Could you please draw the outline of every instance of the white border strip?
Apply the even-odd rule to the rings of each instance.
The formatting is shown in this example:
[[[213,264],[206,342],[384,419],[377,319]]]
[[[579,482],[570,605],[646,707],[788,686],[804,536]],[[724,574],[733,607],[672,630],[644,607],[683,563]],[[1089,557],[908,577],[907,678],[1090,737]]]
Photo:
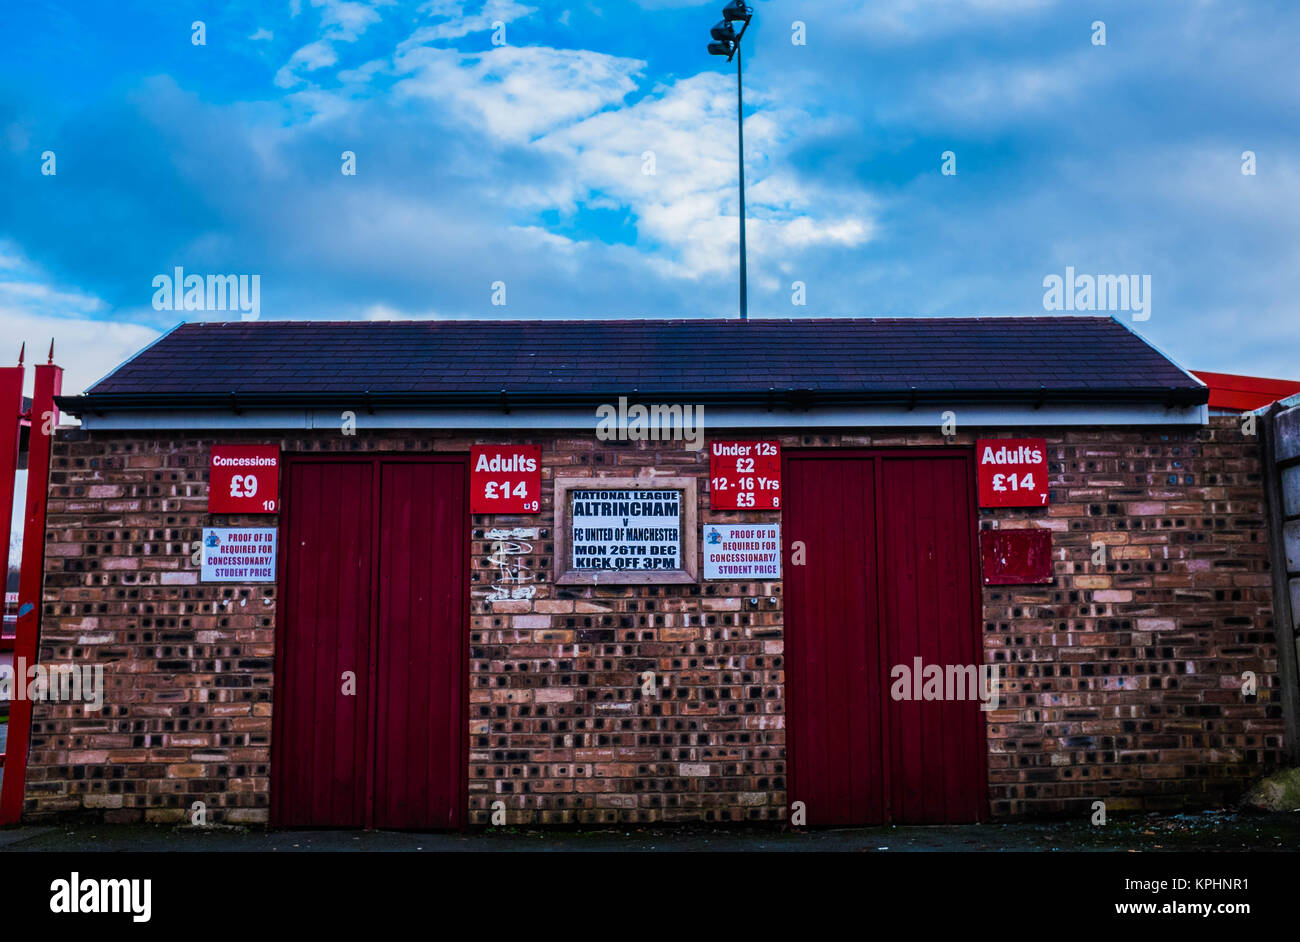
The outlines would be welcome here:
[[[954,412],[958,428],[983,427],[1017,427],[1167,425],[1200,426],[1208,424],[1208,405],[1169,408],[1151,404],[1118,404],[1019,406],[1009,407],[962,405],[958,399],[950,406],[933,404],[910,409],[903,407],[833,407],[797,411],[703,406],[703,428],[937,428],[944,422],[943,412]],[[344,409],[290,409],[250,410],[238,415],[227,409],[188,411],[118,410],[99,416],[88,410],[81,418],[84,430],[146,430],[150,431],[229,430],[342,430]],[[403,409],[378,409],[372,416],[360,403],[352,409],[357,430],[429,429],[490,430],[519,429],[578,429],[594,431],[598,421],[594,408],[534,409],[514,408],[507,414],[498,409],[447,410]]]

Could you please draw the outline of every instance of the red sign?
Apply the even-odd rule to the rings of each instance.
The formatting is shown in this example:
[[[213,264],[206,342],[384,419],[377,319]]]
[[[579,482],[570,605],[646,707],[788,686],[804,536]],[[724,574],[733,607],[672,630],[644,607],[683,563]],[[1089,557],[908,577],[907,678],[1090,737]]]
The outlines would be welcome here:
[[[516,513],[541,513],[541,447],[536,445],[483,445],[471,447],[471,514]]]
[[[977,474],[980,507],[1009,507],[1046,506],[1048,502],[1048,476],[1045,439],[1040,438],[1028,439],[985,439],[976,441]]]
[[[781,472],[780,446],[778,442],[764,441],[714,441],[710,447],[710,507],[714,510],[771,510],[780,508]]]
[[[211,451],[209,477],[209,513],[258,514],[278,512],[278,487],[280,454],[278,445],[214,445]]]
[[[1051,551],[1052,531],[1045,529],[1018,529],[1014,530],[981,530],[980,545],[983,581],[984,585],[1050,584],[1054,581]]]

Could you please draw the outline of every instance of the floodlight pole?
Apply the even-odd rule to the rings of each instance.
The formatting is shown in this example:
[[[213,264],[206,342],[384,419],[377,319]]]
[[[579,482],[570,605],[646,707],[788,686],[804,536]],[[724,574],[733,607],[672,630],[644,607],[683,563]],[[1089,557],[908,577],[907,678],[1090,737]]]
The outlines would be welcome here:
[[[740,320],[747,320],[747,268],[744,157],[742,72],[741,68],[742,58],[741,45],[738,38],[736,46],[738,108],[738,150],[739,172],[739,235],[740,269],[739,297],[740,305]]]
[[[745,191],[744,170],[742,40],[752,20],[753,10],[742,0],[731,0],[723,10],[723,19],[709,31],[714,41],[707,46],[711,55],[726,56],[729,63],[735,57],[737,68],[738,173],[739,187],[739,234],[740,268],[739,294],[740,320],[747,320],[747,253]],[[732,24],[737,21],[743,22],[740,31],[736,32]]]

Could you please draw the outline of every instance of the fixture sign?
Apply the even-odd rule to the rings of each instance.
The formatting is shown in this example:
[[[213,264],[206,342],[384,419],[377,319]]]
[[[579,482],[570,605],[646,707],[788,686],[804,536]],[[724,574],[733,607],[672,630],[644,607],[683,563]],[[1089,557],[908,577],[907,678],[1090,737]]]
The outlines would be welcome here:
[[[242,514],[268,514],[278,512],[278,488],[280,453],[278,445],[214,445],[211,450],[209,474],[209,513]]]
[[[674,571],[682,568],[682,491],[645,489],[585,490],[571,490],[570,541],[573,570],[601,572],[646,571]]]
[[[1047,505],[1049,497],[1045,438],[1026,439],[981,439],[976,441],[977,476],[980,507],[1035,507]]]
[[[781,575],[780,525],[738,525],[706,524],[703,528],[703,545],[704,579],[711,580],[779,579]]]
[[[232,582],[241,583],[274,582],[276,578],[276,528],[203,528],[201,582]]]
[[[772,510],[781,508],[781,460],[779,443],[772,441],[715,441],[710,443],[710,509],[715,510]]]
[[[541,513],[541,447],[536,445],[476,445],[471,447],[471,490],[470,513],[476,514],[521,513]]]

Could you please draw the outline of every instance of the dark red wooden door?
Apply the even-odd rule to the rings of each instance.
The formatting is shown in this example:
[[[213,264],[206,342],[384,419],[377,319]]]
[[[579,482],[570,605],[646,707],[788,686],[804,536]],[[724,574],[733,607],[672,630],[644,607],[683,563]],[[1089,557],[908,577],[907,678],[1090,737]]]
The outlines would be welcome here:
[[[983,718],[977,701],[895,701],[890,695],[892,667],[902,664],[912,669],[916,655],[926,664],[977,665],[981,662],[976,606],[973,502],[970,459],[964,453],[786,452],[784,492],[789,802],[803,801],[809,825],[975,821],[986,816]],[[803,565],[794,562],[802,543]]]
[[[459,823],[465,762],[462,745],[463,679],[467,663],[462,650],[465,638],[467,541],[466,466],[460,462],[386,464],[382,471],[379,616],[378,621],[374,826],[395,828],[454,827]]]
[[[966,455],[946,457],[883,457],[880,461],[884,499],[881,504],[882,559],[880,588],[884,621],[885,662],[889,665],[934,665],[944,667],[946,685],[950,668],[974,667],[983,663],[975,601],[979,597],[975,574],[973,472]],[[982,820],[987,810],[984,722],[978,699],[898,700],[887,699],[891,821],[903,823],[956,823]],[[948,695],[978,696],[971,676],[962,676],[963,690],[944,691]]]
[[[788,462],[783,485],[787,548],[802,542],[806,556],[802,565],[792,565],[789,551],[785,563],[787,638],[786,666],[790,764],[793,774],[791,800],[804,801],[811,823],[836,826],[885,820],[881,697],[882,676],[875,557],[875,521],[876,467],[874,462],[800,458]]]
[[[373,566],[375,468],[371,462],[287,463],[283,485],[286,515],[281,535],[280,599],[278,603],[275,700],[272,751],[272,821],[283,826],[331,825],[360,828],[366,824],[368,722]],[[355,678],[352,694],[344,693],[345,671]]]
[[[465,739],[464,694],[468,551],[467,468],[458,457],[420,459],[380,458],[337,460],[289,457],[286,461],[272,772],[272,822],[284,826],[439,828],[458,826],[464,802]]]

